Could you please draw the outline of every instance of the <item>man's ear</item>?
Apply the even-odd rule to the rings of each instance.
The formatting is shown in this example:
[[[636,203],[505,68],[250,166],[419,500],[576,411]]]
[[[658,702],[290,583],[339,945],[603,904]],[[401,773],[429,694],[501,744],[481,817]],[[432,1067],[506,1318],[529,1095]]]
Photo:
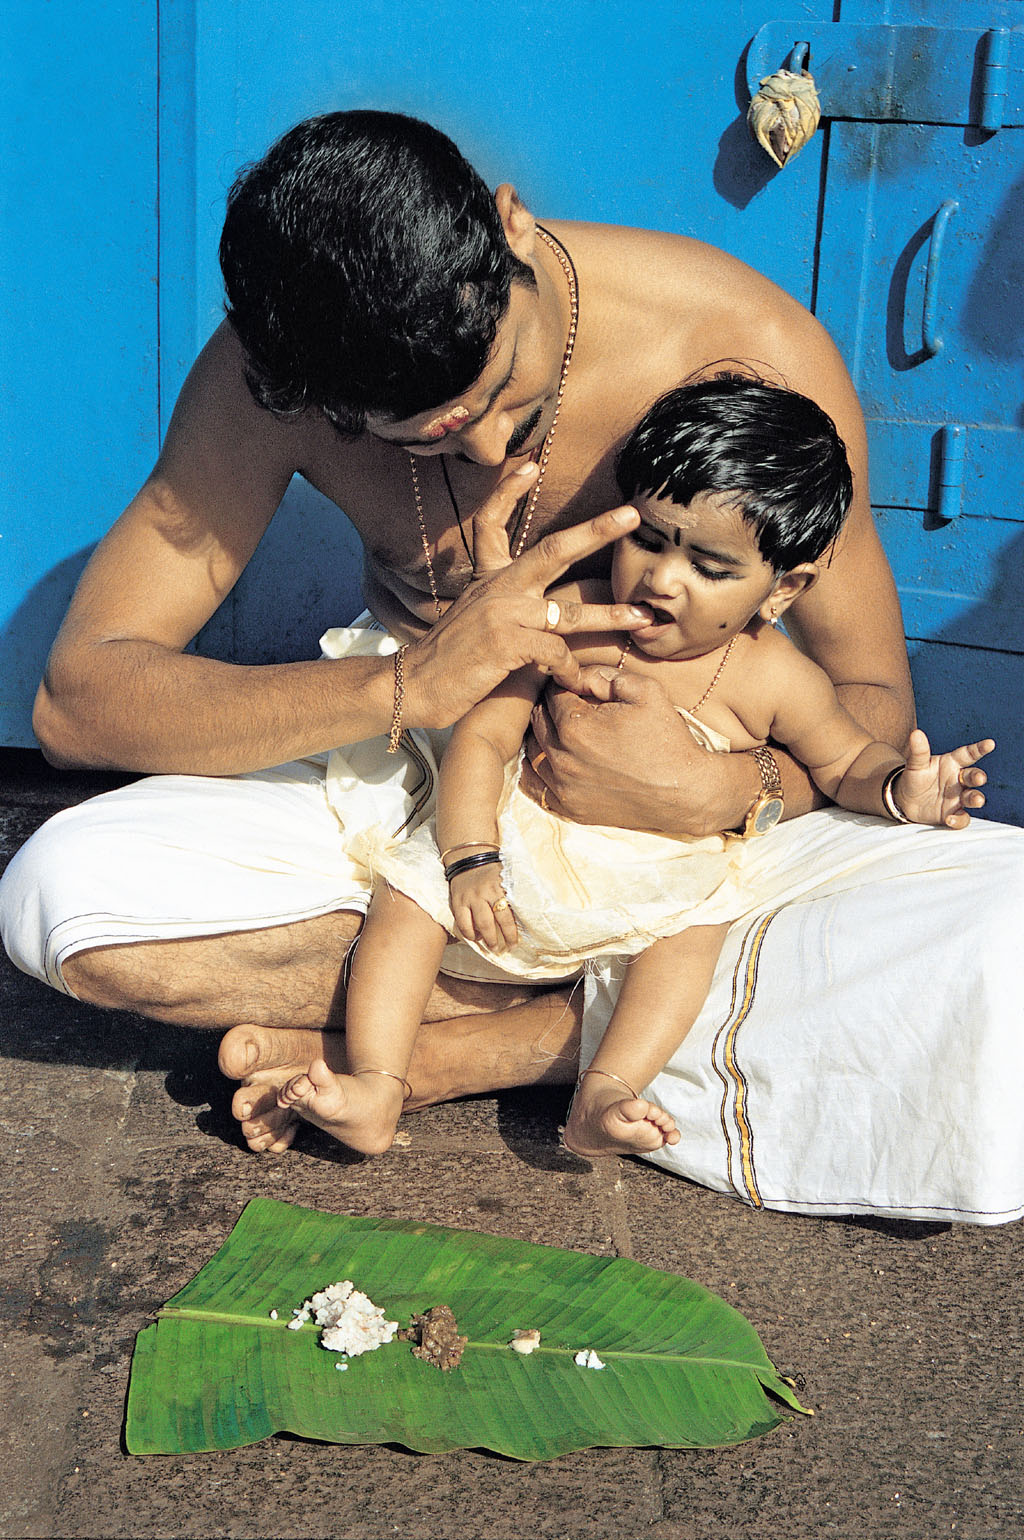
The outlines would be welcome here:
[[[495,200],[509,246],[520,260],[529,263],[532,259],[536,242],[534,217],[521,201],[515,187],[509,183],[503,183],[495,191]]]
[[[800,564],[779,576],[772,589],[760,608],[758,613],[765,622],[771,623],[779,619],[792,603],[813,586],[819,575],[818,563],[809,562]]]

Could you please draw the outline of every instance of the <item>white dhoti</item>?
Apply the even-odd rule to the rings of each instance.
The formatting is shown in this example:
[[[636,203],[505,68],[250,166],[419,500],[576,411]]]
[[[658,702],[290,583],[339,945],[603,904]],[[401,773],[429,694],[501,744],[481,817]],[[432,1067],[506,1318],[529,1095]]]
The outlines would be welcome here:
[[[781,826],[749,847],[744,872],[745,905],[729,932],[708,998],[686,1040],[649,1091],[677,1119],[682,1141],[648,1157],[660,1166],[757,1205],[811,1214],[871,1214],[998,1224],[1024,1215],[1024,1124],[1018,1100],[1024,1077],[1021,916],[1024,911],[1024,831],[976,819],[965,832],[899,826],[827,809]],[[69,994],[62,968],[74,953],[101,946],[261,929],[345,909],[365,912],[371,887],[364,846],[370,826],[408,834],[432,814],[438,739],[417,732],[411,752],[386,756],[384,738],[242,778],[153,777],[55,815],[16,855],[0,885],[0,929],[17,966]],[[584,1064],[594,1053],[614,1003],[618,962],[585,974]],[[359,630],[327,634],[326,651],[389,649],[392,639]]]

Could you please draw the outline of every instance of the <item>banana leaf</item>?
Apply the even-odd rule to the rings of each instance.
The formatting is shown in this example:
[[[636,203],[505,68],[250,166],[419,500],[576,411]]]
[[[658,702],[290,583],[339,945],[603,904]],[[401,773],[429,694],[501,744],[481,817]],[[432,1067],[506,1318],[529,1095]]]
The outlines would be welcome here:
[[[395,1442],[421,1453],[480,1447],[523,1460],[540,1460],[590,1446],[710,1447],[734,1444],[771,1430],[784,1418],[783,1405],[803,1411],[788,1383],[775,1371],[751,1325],[725,1302],[694,1282],[635,1263],[420,1223],[330,1215],[272,1200],[251,1200],[222,1248],[138,1336],[131,1369],[125,1436],[130,1453],[182,1453],[239,1448],[281,1431],[344,1445]],[[397,1340],[350,1360],[346,1373],[336,1372],[338,1356],[321,1348],[315,1323],[289,1330],[293,1310],[319,1289],[348,1278],[401,1326],[435,1305],[450,1305],[468,1342],[460,1366],[446,1373],[414,1356],[407,1341]],[[531,1356],[521,1356],[507,1346],[516,1329],[539,1328],[542,1344]],[[578,1367],[573,1354],[594,1349],[606,1368]]]

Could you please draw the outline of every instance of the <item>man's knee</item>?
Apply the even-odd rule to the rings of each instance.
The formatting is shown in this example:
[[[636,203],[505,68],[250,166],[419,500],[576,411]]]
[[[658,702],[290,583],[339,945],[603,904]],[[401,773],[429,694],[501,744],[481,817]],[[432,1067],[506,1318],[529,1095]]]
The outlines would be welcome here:
[[[173,970],[146,964],[147,943],[92,948],[78,952],[64,962],[61,972],[66,987],[78,999],[101,1008],[131,1010],[158,1020],[176,1021],[192,996],[175,977]]]

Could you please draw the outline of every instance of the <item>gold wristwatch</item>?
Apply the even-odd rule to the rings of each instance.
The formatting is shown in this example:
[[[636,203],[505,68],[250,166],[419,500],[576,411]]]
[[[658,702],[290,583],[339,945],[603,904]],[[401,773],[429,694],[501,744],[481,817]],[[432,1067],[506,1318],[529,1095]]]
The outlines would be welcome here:
[[[784,809],[783,789],[777,761],[769,749],[762,746],[752,751],[761,777],[762,787],[761,791],[746,813],[740,835],[744,839],[762,836],[777,824],[782,817]]]

